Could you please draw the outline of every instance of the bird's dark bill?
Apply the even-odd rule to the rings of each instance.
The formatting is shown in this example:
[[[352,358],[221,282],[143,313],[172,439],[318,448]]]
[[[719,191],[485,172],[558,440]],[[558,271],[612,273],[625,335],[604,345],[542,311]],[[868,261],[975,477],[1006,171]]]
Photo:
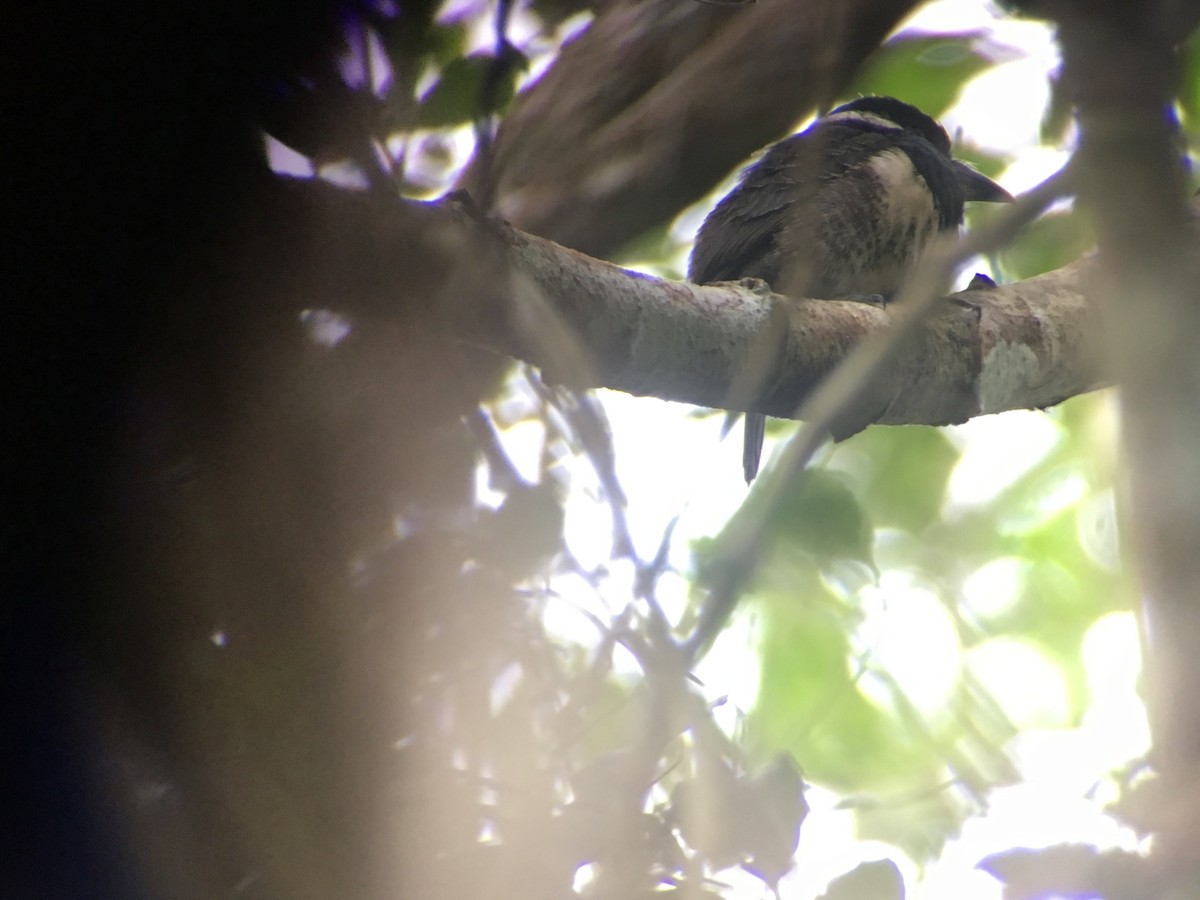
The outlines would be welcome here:
[[[968,201],[1003,202],[1012,202],[1015,198],[1002,187],[967,164],[957,160],[953,161],[957,178],[963,190],[964,199]]]

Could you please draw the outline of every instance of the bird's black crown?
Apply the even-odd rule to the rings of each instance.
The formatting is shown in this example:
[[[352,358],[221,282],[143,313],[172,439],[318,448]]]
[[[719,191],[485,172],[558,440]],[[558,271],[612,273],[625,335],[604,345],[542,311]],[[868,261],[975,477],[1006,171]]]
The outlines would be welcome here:
[[[886,129],[889,122],[893,128],[919,134],[945,156],[950,156],[951,142],[946,130],[935,120],[912,105],[891,97],[869,96],[851,101],[836,108],[824,117],[824,121],[852,118],[867,125],[875,124],[881,129]]]

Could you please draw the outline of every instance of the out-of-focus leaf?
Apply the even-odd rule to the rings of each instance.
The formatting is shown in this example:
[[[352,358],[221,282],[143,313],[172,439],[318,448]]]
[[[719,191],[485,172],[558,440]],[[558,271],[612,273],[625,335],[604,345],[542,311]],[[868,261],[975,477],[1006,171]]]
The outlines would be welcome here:
[[[772,532],[780,543],[802,548],[820,562],[848,559],[863,561],[874,568],[872,549],[874,533],[868,516],[842,474],[828,469],[810,469],[792,485],[786,497],[778,498],[772,513]]]
[[[793,757],[787,753],[779,753],[768,766],[751,780],[751,792],[758,805],[761,827],[751,834],[747,847],[751,859],[745,867],[760,877],[774,889],[780,878],[791,869],[798,845],[801,826],[810,809],[804,795],[806,785]]]
[[[746,856],[746,834],[750,827],[749,819],[755,815],[754,801],[746,781],[723,767],[710,766],[695,778],[683,781],[676,785],[670,795],[670,821],[678,828],[689,846],[701,856],[711,870],[717,871],[738,865]]]
[[[960,454],[940,429],[914,427],[901,429],[870,429],[858,439],[866,452],[870,454],[873,467],[863,493],[863,501],[877,525],[896,527],[917,533],[937,519],[943,503],[946,485]]]
[[[779,754],[764,770],[753,777],[735,773],[722,761],[712,761],[700,767],[695,778],[679,782],[671,792],[669,820],[680,831],[689,846],[702,856],[710,869],[716,871],[740,864],[772,887],[792,867],[801,825],[809,810],[804,795],[805,785],[798,769],[789,754]]]
[[[893,785],[930,765],[928,751],[911,743],[896,727],[888,713],[864,698],[856,682],[859,672],[851,654],[847,635],[851,626],[837,617],[838,602],[813,575],[796,585],[794,594],[769,593],[759,600],[765,620],[760,648],[761,670],[758,698],[747,723],[758,751],[772,754],[786,749],[803,765],[805,773],[816,782],[856,789]]]
[[[528,61],[517,51],[512,48],[507,55],[499,58],[486,54],[474,54],[456,59],[446,65],[434,87],[422,98],[418,114],[418,124],[424,127],[445,127],[462,124],[503,109],[514,96],[517,75]]]
[[[612,260],[620,265],[655,263],[655,270],[664,272],[664,277],[682,278],[684,273],[671,270],[661,264],[673,257],[681,246],[672,236],[671,223],[668,222],[652,228],[633,237],[613,254]]]
[[[262,108],[262,122],[267,132],[289,147],[308,157],[317,165],[353,157],[361,151],[379,124],[383,107],[381,102],[373,93],[350,86],[334,73],[322,71],[318,77],[310,79],[292,78],[277,83]]]
[[[1025,279],[1060,267],[1076,259],[1094,245],[1094,238],[1083,217],[1072,210],[1051,212],[1038,219],[999,252],[999,259],[1006,276],[1014,280]]]
[[[379,38],[394,71],[413,73],[431,56],[440,61],[446,61],[464,53],[466,29],[462,22],[438,23],[433,21],[440,4],[426,0],[405,4],[396,15],[370,14],[367,19]],[[446,45],[456,43],[451,36],[458,33],[457,50]]]
[[[564,514],[556,484],[546,482],[535,485],[520,487],[511,491],[499,509],[481,523],[480,561],[496,567],[517,579],[524,577],[544,567],[560,548]]]
[[[585,0],[533,0],[531,7],[533,11],[546,26],[556,26],[571,16],[590,12],[595,8]]]
[[[1190,136],[1193,147],[1200,144],[1200,31],[1196,31],[1186,44],[1182,54],[1183,64],[1183,76],[1180,82],[1179,102],[1182,113],[1183,124]]]
[[[1043,144],[1052,145],[1062,144],[1066,139],[1069,127],[1073,121],[1073,105],[1067,92],[1063,89],[1060,78],[1052,76],[1050,97],[1040,124],[1040,139]]]
[[[846,95],[877,94],[893,96],[913,104],[935,118],[940,117],[954,101],[967,81],[994,63],[976,48],[983,31],[958,34],[934,36],[903,34],[888,42],[873,55]]]
[[[904,900],[905,895],[904,882],[897,866],[893,861],[886,859],[863,862],[854,869],[834,879],[829,885],[821,900]]]
[[[935,784],[936,776],[943,774],[931,767],[926,772],[908,776],[902,784],[897,782],[896,789],[911,791],[914,785],[927,785],[924,795],[917,798],[901,793],[896,801],[891,793],[874,805],[866,805],[856,810],[856,834],[860,840],[876,840],[899,847],[910,857],[918,861],[932,861],[942,853],[946,841],[959,833],[963,823],[977,808],[963,801],[963,797],[952,789]]]
[[[976,145],[969,143],[957,143],[953,149],[953,156],[968,163],[979,172],[990,178],[996,179],[1009,163],[1010,158],[1002,154],[990,152]],[[983,203],[973,203],[967,206],[967,210],[997,208],[993,204]]]
[[[788,487],[784,496],[769,497],[763,493],[760,482],[718,535],[694,541],[692,545],[697,584],[706,584],[727,574],[730,567],[745,566],[747,562],[736,538],[746,518],[765,513],[769,518],[766,538],[771,547],[761,553],[754,588],[777,590],[780,582],[791,585],[816,563],[821,566],[847,560],[865,563],[873,572],[877,571],[872,555],[874,532],[843,473],[822,469],[810,469]]]
[[[773,597],[766,601],[764,634],[761,649],[761,680],[757,703],[752,715],[766,717],[756,732],[774,752],[813,727],[823,714],[830,712],[835,704],[845,699],[842,694],[855,691],[847,673],[848,644],[846,630],[832,617],[813,607],[820,603],[816,596],[824,589],[814,579],[798,585],[795,597]],[[811,769],[812,761],[805,759],[806,769]]]
[[[1055,895],[1070,896],[1102,896],[1115,899],[1158,895],[1152,884],[1152,871],[1147,860],[1135,854],[1117,850],[1100,851],[1094,846],[1078,844],[1064,844],[1033,850],[1021,848],[986,857],[977,866],[1005,883],[1005,897],[1031,898]]]
[[[467,38],[467,29],[462,21],[435,24],[427,31],[425,52],[436,61],[444,64],[464,55]]]
[[[1177,799],[1169,796],[1169,789],[1163,784],[1160,776],[1149,771],[1144,762],[1138,762],[1121,775],[1121,792],[1117,800],[1105,806],[1105,812],[1122,824],[1134,829],[1140,838],[1144,838],[1161,829],[1164,810],[1169,810]]]
[[[1086,476],[1080,471],[1071,454],[1057,453],[1067,462],[1059,463],[1055,460],[1047,460],[1023,477],[1006,492],[996,515],[996,526],[1003,535],[1021,537],[1049,527],[1056,518],[1075,508],[1089,489]]]

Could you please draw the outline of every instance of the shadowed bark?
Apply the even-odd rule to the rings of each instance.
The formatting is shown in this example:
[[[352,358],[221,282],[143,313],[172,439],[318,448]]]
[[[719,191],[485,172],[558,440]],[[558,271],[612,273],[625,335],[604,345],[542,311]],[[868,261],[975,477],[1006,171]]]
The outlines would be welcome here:
[[[521,228],[598,257],[607,257],[644,232],[664,223],[707,192],[751,153],[787,133],[801,118],[838,95],[867,56],[916,3],[911,0],[818,0],[802,3],[773,0],[728,7],[657,0],[651,3],[624,2],[605,10],[582,36],[566,47],[554,67],[519,99],[499,130],[493,157],[495,212]],[[482,171],[472,170],[463,185],[476,193],[485,180]]]
[[[1200,765],[1200,610],[1197,603],[1200,569],[1200,359],[1195,349],[1200,338],[1200,253],[1196,220],[1188,215],[1185,176],[1172,104],[1179,86],[1180,62],[1177,51],[1200,20],[1200,7],[1178,2],[1143,2],[1135,4],[1048,3],[1057,20],[1064,53],[1064,83],[1079,112],[1080,203],[1095,220],[1100,252],[1094,292],[1106,324],[1106,355],[1121,389],[1122,427],[1129,468],[1127,522],[1142,587],[1147,697],[1154,741],[1153,762],[1162,779],[1156,790],[1155,814],[1144,825],[1157,832],[1151,862],[1157,871],[1144,896],[1192,896],[1200,879],[1200,862],[1195,855]]]

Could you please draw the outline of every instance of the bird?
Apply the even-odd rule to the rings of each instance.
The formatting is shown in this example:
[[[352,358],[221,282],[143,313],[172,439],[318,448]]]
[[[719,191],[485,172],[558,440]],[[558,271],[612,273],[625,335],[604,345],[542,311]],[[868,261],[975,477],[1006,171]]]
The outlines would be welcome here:
[[[937,234],[960,229],[966,201],[1012,202],[1012,196],[996,182],[951,155],[951,141],[943,126],[913,105],[892,97],[867,95],[841,105],[817,119],[808,129],[770,145],[705,219],[697,233],[688,268],[688,280],[698,285],[757,278],[781,294],[818,299],[847,298],[884,303],[899,290],[905,276]],[[758,472],[766,416],[748,411],[744,427],[743,474],[748,485]]]

